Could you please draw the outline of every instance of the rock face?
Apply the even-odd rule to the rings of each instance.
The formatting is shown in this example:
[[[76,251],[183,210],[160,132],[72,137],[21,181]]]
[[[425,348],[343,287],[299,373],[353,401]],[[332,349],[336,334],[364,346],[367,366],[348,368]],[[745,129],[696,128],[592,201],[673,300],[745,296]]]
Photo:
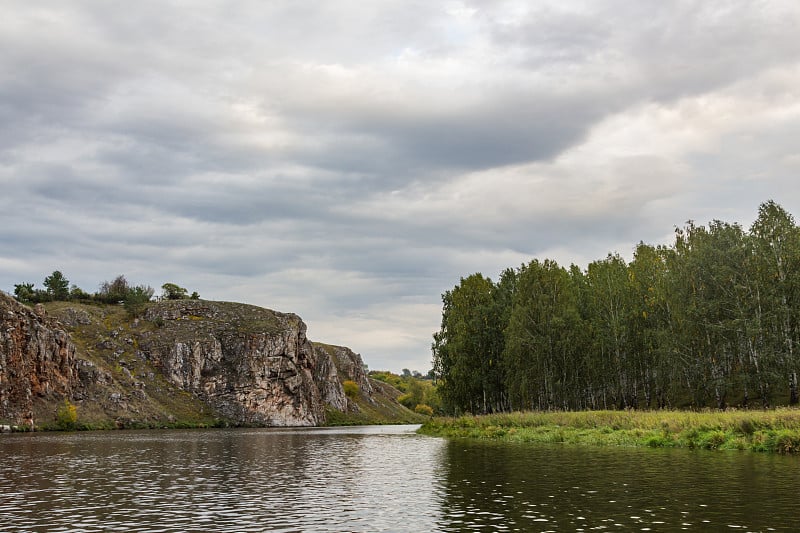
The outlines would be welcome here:
[[[348,380],[354,381],[359,387],[360,392],[364,395],[364,397],[371,401],[373,389],[364,367],[363,361],[360,355],[352,351],[350,348],[320,343],[315,343],[314,345],[318,360],[330,360],[341,381]],[[336,405],[341,405],[341,407],[335,407],[340,411],[351,410],[355,408],[353,402],[349,402],[346,396],[342,393],[341,398],[336,397]],[[327,400],[329,404],[334,405],[331,400]]]
[[[318,344],[314,342],[314,356],[316,360],[316,365],[314,373],[314,378],[316,386],[320,393],[321,399],[324,403],[339,411],[346,411],[348,407],[347,398],[344,392],[336,365],[334,361],[328,352]]]
[[[324,423],[324,398],[335,398],[337,389],[342,388],[329,361],[319,361],[311,343],[306,337],[306,325],[296,315],[279,313],[251,306],[182,300],[175,302],[165,302],[149,309],[146,318],[164,323],[162,329],[140,343],[142,354],[162,368],[164,376],[173,384],[200,397],[227,418],[246,424],[277,426],[310,426]]]
[[[34,404],[41,399],[66,397],[70,395],[77,381],[75,349],[66,331],[54,320],[48,317],[39,305],[36,312],[18,303],[4,293],[0,293],[0,418],[21,425],[34,425]]]

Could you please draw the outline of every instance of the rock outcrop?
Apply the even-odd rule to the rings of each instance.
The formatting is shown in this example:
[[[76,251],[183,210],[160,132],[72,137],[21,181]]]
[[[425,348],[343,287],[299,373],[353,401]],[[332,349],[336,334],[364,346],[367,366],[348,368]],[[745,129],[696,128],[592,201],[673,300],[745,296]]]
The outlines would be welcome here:
[[[369,402],[371,399],[373,389],[364,367],[363,361],[360,355],[354,352],[349,348],[321,343],[314,343],[315,352],[319,361],[330,360],[330,365],[335,368],[341,381],[348,380],[355,382],[359,387],[360,391]],[[336,397],[336,404],[343,406],[336,408],[342,411],[355,409],[352,401],[348,402],[347,398],[342,392],[341,401]],[[327,403],[334,404],[329,399]]]
[[[326,412],[359,413],[358,403],[384,408],[387,400],[397,405],[394,397],[377,403],[361,357],[348,348],[311,342],[306,336],[306,325],[298,316],[239,303],[184,300],[150,303],[141,319],[132,319],[121,306],[58,303],[48,304],[49,316],[40,305],[35,311],[0,292],[0,424],[55,424],[55,407],[66,398],[76,404],[83,420],[100,427],[149,427],[172,424],[225,424],[257,426],[313,426],[326,424]],[[359,384],[359,396],[347,398],[341,385],[347,379]]]
[[[52,318],[47,317],[43,307],[38,305],[35,311],[20,304],[4,293],[0,293],[0,418],[22,425],[35,425],[35,405],[38,400],[69,397],[77,381],[75,347],[66,331]]]
[[[334,372],[314,377],[318,366],[329,367],[328,361],[318,361],[312,344],[306,337],[306,326],[297,315],[274,312],[253,306],[237,304],[183,300],[158,304],[148,310],[146,318],[159,321],[164,326],[140,342],[140,350],[148,359],[156,364],[171,383],[198,396],[225,417],[245,424],[276,426],[310,426],[324,423],[324,405],[320,385],[326,389],[326,396],[332,396],[328,389],[342,389]]]

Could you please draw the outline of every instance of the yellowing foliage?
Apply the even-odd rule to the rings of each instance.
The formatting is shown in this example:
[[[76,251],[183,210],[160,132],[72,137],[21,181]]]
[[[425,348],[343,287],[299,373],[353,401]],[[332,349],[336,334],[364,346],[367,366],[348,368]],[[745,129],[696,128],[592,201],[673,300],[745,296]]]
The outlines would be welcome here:
[[[347,397],[354,398],[360,393],[360,388],[357,383],[351,380],[346,380],[342,383],[344,391]]]

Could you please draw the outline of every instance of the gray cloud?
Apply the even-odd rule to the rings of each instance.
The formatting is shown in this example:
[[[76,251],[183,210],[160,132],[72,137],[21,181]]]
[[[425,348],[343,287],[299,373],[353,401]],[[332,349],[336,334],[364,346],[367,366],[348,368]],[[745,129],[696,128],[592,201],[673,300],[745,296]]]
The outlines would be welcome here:
[[[299,313],[321,340],[351,344],[374,367],[428,369],[430,333],[438,328],[440,293],[474,270],[495,277],[504,268],[544,255],[582,264],[616,250],[627,255],[638,240],[667,242],[674,225],[718,218],[750,223],[760,201],[772,198],[799,214],[800,198],[794,181],[800,166],[794,143],[800,129],[800,43],[795,36],[800,10],[793,2],[556,2],[353,2],[343,0],[310,8],[296,2],[195,3],[139,2],[121,7],[115,4],[9,2],[0,25],[0,220],[0,289],[11,291],[15,282],[40,281],[56,267],[87,291],[121,273],[136,283],[178,282],[208,297],[239,300]]]

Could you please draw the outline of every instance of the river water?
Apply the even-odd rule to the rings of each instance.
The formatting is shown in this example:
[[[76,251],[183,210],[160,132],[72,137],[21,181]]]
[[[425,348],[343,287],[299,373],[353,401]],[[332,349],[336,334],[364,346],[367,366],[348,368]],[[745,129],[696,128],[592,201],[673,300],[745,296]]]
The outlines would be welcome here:
[[[374,426],[350,428],[132,431],[1,435],[0,443],[0,531],[150,531],[154,532],[263,531],[403,532],[456,531],[797,531],[800,525],[797,489],[800,479],[800,458],[736,452],[519,445],[434,438],[415,435],[416,426]]]

